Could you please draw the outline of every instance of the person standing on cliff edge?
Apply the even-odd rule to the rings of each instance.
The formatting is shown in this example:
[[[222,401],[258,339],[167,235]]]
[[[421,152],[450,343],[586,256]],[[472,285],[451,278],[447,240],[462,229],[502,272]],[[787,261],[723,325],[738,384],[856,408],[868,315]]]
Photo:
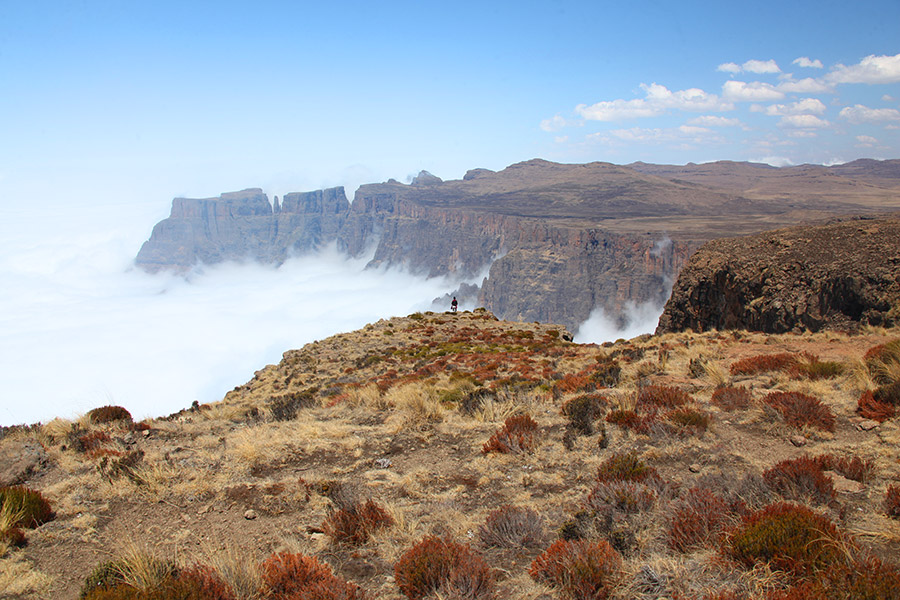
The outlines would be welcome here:
[[[452,299],[451,304],[451,312],[457,312],[458,303],[456,298],[455,295]]]

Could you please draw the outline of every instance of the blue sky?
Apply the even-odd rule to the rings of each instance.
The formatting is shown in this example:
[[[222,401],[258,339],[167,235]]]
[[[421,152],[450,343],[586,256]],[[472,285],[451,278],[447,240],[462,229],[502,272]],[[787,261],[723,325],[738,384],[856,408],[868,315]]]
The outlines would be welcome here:
[[[424,168],[445,179],[461,178],[469,168],[501,169],[521,160],[687,163],[722,159],[767,161],[778,164],[900,157],[900,2],[507,2],[168,2],[0,0],[0,340],[0,425],[78,414],[107,403],[123,404],[138,416],[166,414],[198,401],[214,401],[290,348],[382,318],[421,310],[460,282],[417,279],[401,272],[364,270],[365,260],[346,261],[334,252],[294,259],[279,269],[227,264],[193,273],[190,280],[135,271],[132,259],[176,196],[206,197],[249,187],[262,187],[270,196],[343,184],[352,192],[359,183],[406,178]],[[602,341],[624,336],[599,315],[578,329],[581,341]],[[653,330],[661,306],[635,307],[628,336]]]
[[[278,194],[328,185],[399,178],[425,168],[444,178],[457,178],[473,167],[500,168],[535,156],[565,162],[701,162],[720,159],[769,161],[777,164],[844,162],[860,157],[893,158],[900,154],[900,3],[896,2],[659,2],[633,3],[581,2],[392,2],[42,2],[0,2],[0,202],[55,198],[64,188],[76,200],[103,197],[166,202],[175,195],[207,195],[256,185]]]

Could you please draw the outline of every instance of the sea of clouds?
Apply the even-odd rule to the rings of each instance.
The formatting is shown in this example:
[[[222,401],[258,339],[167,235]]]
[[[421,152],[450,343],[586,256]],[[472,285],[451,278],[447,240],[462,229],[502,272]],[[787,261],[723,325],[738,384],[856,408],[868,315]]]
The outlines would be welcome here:
[[[136,418],[165,415],[189,406],[193,402],[219,401],[227,391],[251,379],[255,370],[280,360],[283,352],[340,332],[352,331],[379,319],[433,309],[431,301],[452,291],[460,282],[441,278],[423,279],[396,269],[365,269],[368,257],[350,259],[330,247],[314,255],[295,257],[279,267],[230,263],[203,267],[184,277],[168,273],[148,274],[132,266],[133,258],[153,223],[160,218],[159,207],[104,206],[4,212],[0,221],[0,279],[4,291],[0,296],[0,425],[47,421],[55,417],[74,418],[95,407],[110,404],[126,406]],[[652,331],[662,308],[640,306],[632,311],[628,327],[623,331],[601,313],[596,313],[578,330],[578,342],[600,342]]]

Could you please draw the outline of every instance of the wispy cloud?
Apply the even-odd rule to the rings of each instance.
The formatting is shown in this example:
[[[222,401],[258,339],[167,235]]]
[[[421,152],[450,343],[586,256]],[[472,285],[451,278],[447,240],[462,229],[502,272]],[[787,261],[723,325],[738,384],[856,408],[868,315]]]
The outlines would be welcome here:
[[[740,65],[733,62],[728,62],[718,65],[717,71],[735,74],[745,72],[760,74],[774,74],[782,72],[775,60],[763,60],[751,59]]]
[[[826,110],[826,105],[816,98],[806,98],[790,104],[776,104],[767,106],[753,105],[750,109],[755,112],[763,112],[768,115],[773,116],[783,116],[807,114],[824,114]]]
[[[877,108],[870,108],[860,104],[857,104],[851,107],[844,107],[838,115],[852,123],[900,121],[900,110],[887,108],[875,109]]]
[[[792,64],[798,65],[799,67],[806,68],[811,68],[822,69],[824,66],[822,62],[818,59],[812,59],[805,57],[799,57],[793,60]]]
[[[662,85],[654,83],[649,85],[641,84],[646,96],[641,99],[604,101],[589,105],[581,104],[576,107],[576,113],[585,119],[600,121],[613,121],[660,116],[670,110],[696,112],[719,111],[733,110],[734,105],[698,88],[692,88],[684,90],[672,91]]]
[[[770,84],[763,82],[746,82],[733,80],[723,83],[723,97],[728,100],[736,102],[755,102],[779,100],[784,98],[785,94]]]
[[[861,60],[858,64],[847,66],[841,64],[836,66],[826,77],[828,81],[841,84],[859,83],[864,84],[883,84],[900,82],[900,54],[891,56],[885,55],[880,56],[870,55]]]

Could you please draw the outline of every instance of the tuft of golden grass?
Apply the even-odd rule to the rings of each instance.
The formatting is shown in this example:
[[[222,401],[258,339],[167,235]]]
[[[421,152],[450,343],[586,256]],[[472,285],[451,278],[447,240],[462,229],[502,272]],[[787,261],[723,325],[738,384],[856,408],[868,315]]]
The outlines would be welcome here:
[[[49,576],[36,569],[25,557],[24,552],[14,552],[0,558],[0,598],[12,598],[41,599],[53,597],[50,593],[54,580]]]
[[[246,551],[233,545],[226,544],[224,548],[216,548],[208,547],[204,549],[205,558],[204,562],[216,572],[234,593],[235,597],[241,600],[256,600],[262,597],[263,582],[257,557],[251,555]]]
[[[117,565],[123,580],[127,584],[141,590],[151,589],[159,586],[167,577],[171,575],[175,566],[175,562],[163,560],[144,546],[131,540],[126,542],[123,549],[119,555]]]

